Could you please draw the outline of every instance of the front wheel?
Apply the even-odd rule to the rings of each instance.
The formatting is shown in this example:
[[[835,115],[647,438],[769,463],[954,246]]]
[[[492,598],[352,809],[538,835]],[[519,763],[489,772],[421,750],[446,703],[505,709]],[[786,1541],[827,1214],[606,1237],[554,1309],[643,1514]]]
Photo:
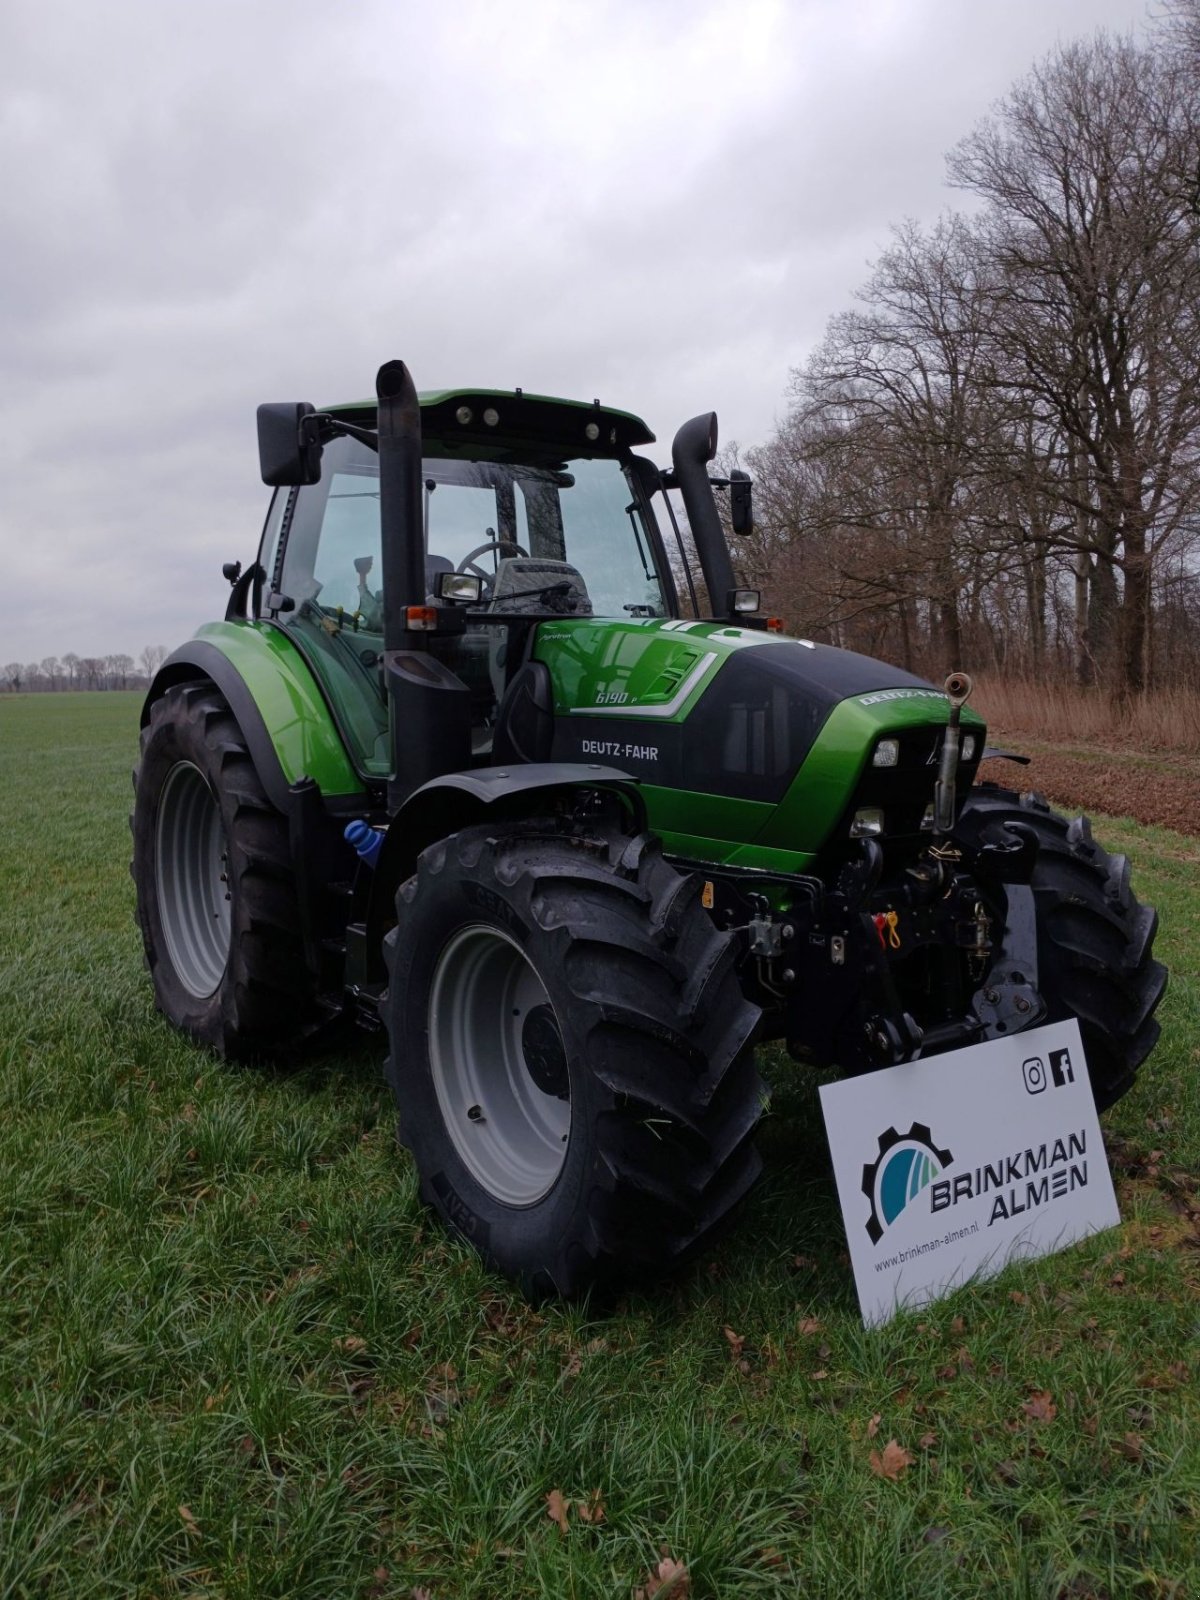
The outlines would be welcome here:
[[[587,838],[568,836],[548,822],[468,829],[427,849],[397,897],[397,928],[387,936],[389,1079],[398,1107],[400,1137],[415,1157],[423,1197],[489,1261],[532,1292],[581,1293],[591,1286],[667,1270],[704,1241],[752,1185],[760,1166],[751,1138],[764,1102],[751,1044],[759,1013],[740,993],[730,936],[718,933],[700,904],[698,883],[669,867],[653,839],[592,830]]]
[[[1158,920],[1154,907],[1141,905],[1131,889],[1129,863],[1125,855],[1111,855],[1093,839],[1087,817],[1068,818],[1053,811],[1039,793],[1019,793],[983,783],[969,790],[956,830],[957,839],[975,848],[1000,826],[1014,824],[1033,832],[1039,845],[1032,881],[1036,919],[1040,991],[1047,1005],[1047,1021],[1078,1019],[1097,1109],[1104,1110],[1132,1087],[1137,1070],[1157,1042],[1161,1028],[1154,1014],[1166,988],[1167,971],[1152,955]]]

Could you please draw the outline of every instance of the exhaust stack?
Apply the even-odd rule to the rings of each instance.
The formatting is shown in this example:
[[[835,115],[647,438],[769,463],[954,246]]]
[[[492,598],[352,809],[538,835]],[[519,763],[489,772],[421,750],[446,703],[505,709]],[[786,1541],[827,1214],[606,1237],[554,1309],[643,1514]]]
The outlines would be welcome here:
[[[717,415],[709,413],[694,418],[682,425],[673,439],[672,457],[676,482],[681,492],[692,536],[702,570],[714,619],[735,620],[732,610],[732,596],[735,580],[725,538],[706,470],[716,452],[718,436]]]

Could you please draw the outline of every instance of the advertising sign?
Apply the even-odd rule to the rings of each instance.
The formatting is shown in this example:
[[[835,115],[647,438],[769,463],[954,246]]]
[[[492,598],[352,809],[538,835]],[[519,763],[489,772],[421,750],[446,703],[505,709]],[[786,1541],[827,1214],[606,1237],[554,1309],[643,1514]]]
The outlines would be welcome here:
[[[879,1325],[899,1311],[928,1303],[974,1277],[993,1275],[1011,1260],[1047,1255],[1120,1221],[1076,1020],[1071,1020],[826,1085],[819,1091],[864,1324]]]

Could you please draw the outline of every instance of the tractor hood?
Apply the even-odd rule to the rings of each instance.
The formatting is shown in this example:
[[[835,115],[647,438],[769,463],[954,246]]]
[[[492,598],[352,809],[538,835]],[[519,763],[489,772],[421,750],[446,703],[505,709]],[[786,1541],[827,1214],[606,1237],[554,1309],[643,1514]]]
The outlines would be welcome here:
[[[550,670],[555,706],[554,757],[566,761],[596,761],[623,768],[642,781],[652,824],[681,855],[773,870],[803,871],[827,844],[865,778],[894,802],[893,812],[906,831],[917,829],[936,776],[936,752],[950,709],[944,693],[924,679],[858,653],[715,622],[643,619],[627,621],[572,619],[539,627],[534,653]],[[963,726],[978,733],[972,759],[964,764],[960,792],[971,783],[982,748],[983,723],[968,711]],[[871,769],[877,743],[888,735],[898,740],[898,758],[892,769]]]

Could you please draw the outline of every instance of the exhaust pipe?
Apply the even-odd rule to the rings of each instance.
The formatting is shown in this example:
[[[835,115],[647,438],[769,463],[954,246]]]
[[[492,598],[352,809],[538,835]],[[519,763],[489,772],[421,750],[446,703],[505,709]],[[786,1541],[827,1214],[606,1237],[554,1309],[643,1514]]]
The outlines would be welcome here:
[[[716,454],[718,434],[716,413],[708,413],[694,418],[682,425],[674,437],[672,451],[675,480],[681,492],[691,532],[708,592],[713,619],[735,621],[731,608],[735,580],[727,546],[706,468]]]
[[[425,636],[408,632],[406,608],[425,604],[425,572],[422,527],[422,474],[420,410],[417,392],[409,370],[403,361],[394,360],[380,367],[376,378],[383,588],[385,604],[384,627],[384,651],[426,648]]]
[[[470,694],[465,684],[429,651],[429,634],[408,628],[408,607],[424,607],[426,598],[420,406],[415,386],[405,363],[393,360],[380,368],[376,379],[384,612],[384,672],[389,705],[391,770],[387,785],[388,809],[395,813],[412,792],[432,778],[470,767]]]

